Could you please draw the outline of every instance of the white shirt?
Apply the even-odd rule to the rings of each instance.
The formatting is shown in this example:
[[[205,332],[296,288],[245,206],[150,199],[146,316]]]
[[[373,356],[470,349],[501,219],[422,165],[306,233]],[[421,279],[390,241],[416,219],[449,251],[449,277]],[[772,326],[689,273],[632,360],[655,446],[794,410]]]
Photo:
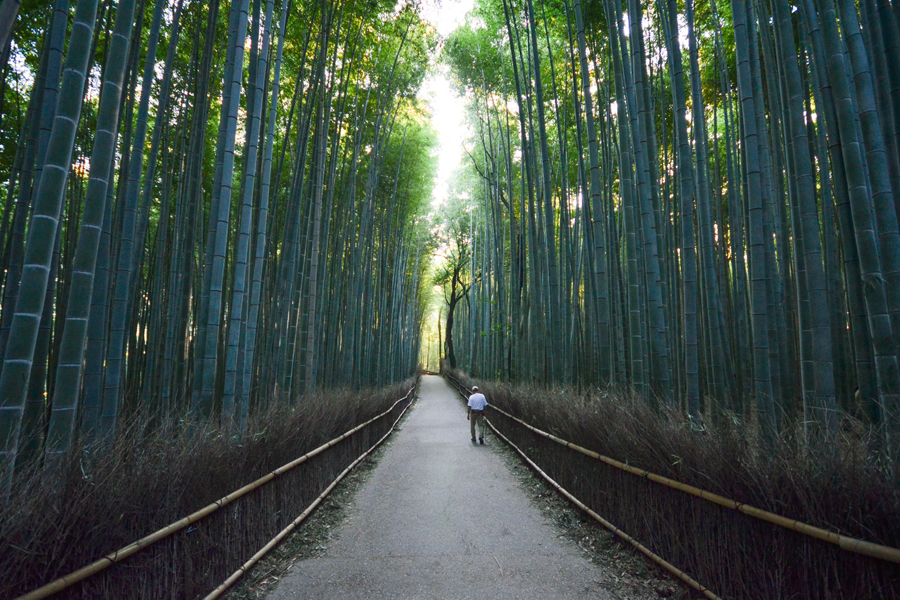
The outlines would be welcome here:
[[[478,411],[482,411],[487,405],[486,397],[481,392],[476,392],[469,397],[468,402],[468,406],[473,410]]]

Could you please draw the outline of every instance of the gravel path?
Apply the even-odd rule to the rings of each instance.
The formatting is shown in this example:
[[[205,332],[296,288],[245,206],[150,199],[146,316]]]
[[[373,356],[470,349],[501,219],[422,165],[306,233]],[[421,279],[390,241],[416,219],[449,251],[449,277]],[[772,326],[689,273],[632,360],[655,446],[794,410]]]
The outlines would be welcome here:
[[[418,402],[348,510],[348,515],[323,556],[299,561],[268,596],[268,600],[295,600],[303,598],[434,599],[587,599],[609,600],[613,597],[600,587],[606,571],[588,561],[574,545],[558,538],[558,532],[521,490],[508,465],[492,446],[501,443],[489,434],[483,447],[471,444],[464,407],[456,395],[439,376],[423,376]]]

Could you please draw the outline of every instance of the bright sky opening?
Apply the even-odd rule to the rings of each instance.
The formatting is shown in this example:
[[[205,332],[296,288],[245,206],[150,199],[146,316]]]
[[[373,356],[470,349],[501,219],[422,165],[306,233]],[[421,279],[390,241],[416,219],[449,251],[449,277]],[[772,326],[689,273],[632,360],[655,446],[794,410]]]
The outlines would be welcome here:
[[[454,91],[447,76],[446,67],[439,65],[425,80],[420,95],[431,107],[432,121],[438,133],[438,170],[433,193],[432,205],[436,207],[445,203],[449,192],[449,180],[461,161],[463,144],[469,134],[464,112],[465,100]],[[473,7],[474,0],[429,0],[423,5],[422,15],[429,21],[434,24],[441,36],[446,37],[464,21],[466,13]]]

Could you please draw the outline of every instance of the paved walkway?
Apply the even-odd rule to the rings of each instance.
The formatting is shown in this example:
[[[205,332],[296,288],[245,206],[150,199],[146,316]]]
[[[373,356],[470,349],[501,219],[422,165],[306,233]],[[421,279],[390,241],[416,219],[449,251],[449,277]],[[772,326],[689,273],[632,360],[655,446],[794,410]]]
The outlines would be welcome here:
[[[589,598],[607,600],[611,597],[597,585],[605,575],[572,545],[557,538],[559,534],[519,488],[504,459],[491,446],[503,443],[489,434],[483,447],[470,442],[464,407],[450,387],[438,376],[423,376],[417,404],[357,496],[324,556],[298,562],[270,595],[268,600],[333,599],[570,599]]]

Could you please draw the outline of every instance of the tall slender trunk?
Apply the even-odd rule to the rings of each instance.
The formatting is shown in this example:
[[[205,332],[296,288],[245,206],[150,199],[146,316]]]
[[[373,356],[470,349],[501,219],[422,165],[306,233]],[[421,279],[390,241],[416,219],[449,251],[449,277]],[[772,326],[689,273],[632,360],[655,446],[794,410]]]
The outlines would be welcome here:
[[[97,10],[97,0],[79,0],[67,51],[60,93],[60,101],[48,144],[47,159],[38,187],[32,223],[28,233],[21,284],[10,329],[10,342],[6,348],[0,382],[0,475],[0,495],[5,500],[9,493],[17,454],[22,413],[48,281],[52,253],[60,218],[66,179],[71,165],[72,149],[77,125],[80,119],[84,89]]]

